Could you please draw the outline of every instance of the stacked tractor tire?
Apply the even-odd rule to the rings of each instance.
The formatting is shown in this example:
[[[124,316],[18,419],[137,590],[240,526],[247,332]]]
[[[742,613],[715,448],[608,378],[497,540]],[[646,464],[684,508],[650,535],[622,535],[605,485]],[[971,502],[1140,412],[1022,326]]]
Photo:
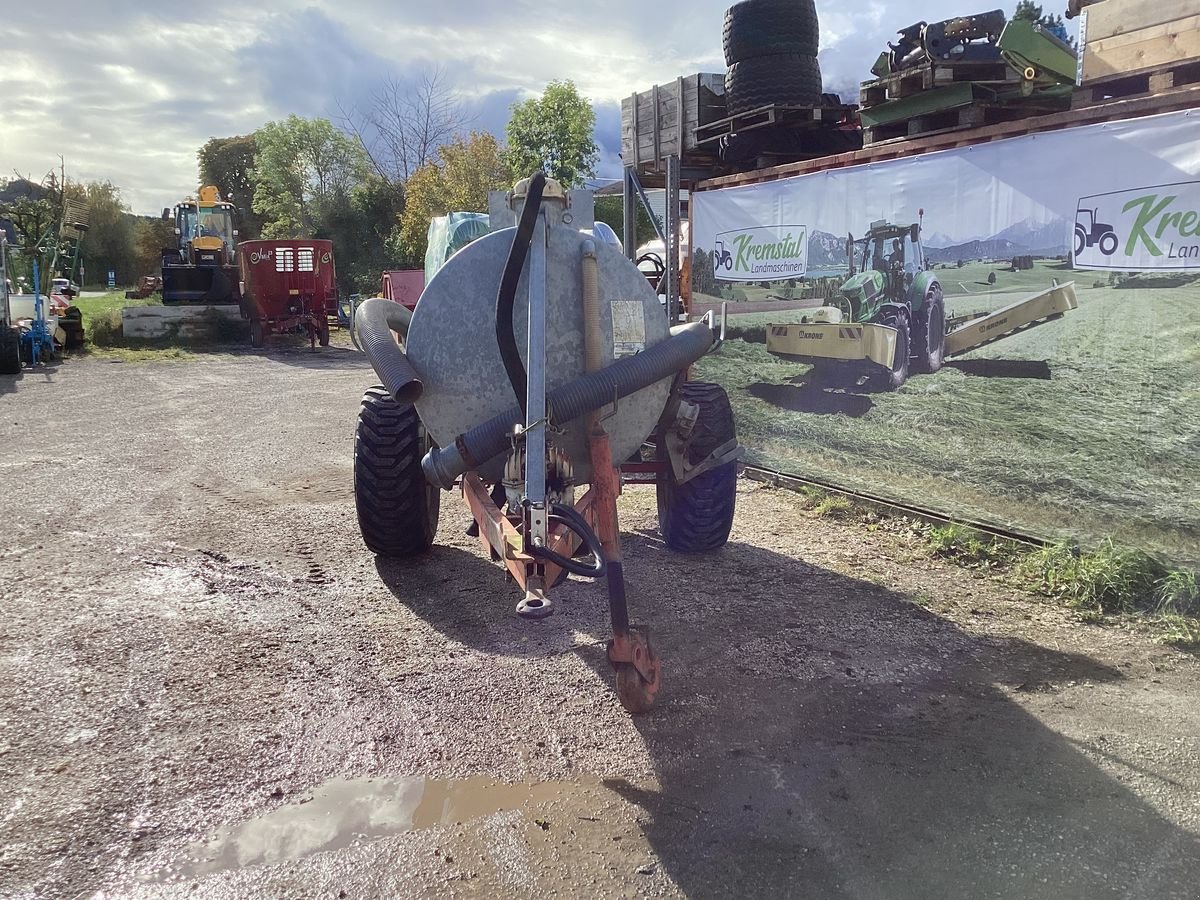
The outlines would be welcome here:
[[[723,45],[728,68],[725,80],[726,102],[729,115],[735,115],[768,105],[808,106],[821,104],[822,80],[818,62],[819,29],[814,0],[744,0],[725,11]]]

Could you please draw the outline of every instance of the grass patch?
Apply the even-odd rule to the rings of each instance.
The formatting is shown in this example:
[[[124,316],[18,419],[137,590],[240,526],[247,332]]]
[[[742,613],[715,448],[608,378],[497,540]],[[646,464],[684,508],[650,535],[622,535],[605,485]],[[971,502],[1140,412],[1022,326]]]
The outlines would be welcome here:
[[[928,546],[935,556],[968,565],[995,564],[1007,564],[1012,561],[1014,554],[1010,547],[993,539],[987,539],[978,531],[956,523],[952,523],[942,526],[930,526],[927,533]]]
[[[84,328],[86,343],[94,347],[113,347],[120,346],[123,341],[122,316],[120,309],[104,309],[94,313],[89,317],[85,317]]]
[[[1193,618],[1200,610],[1200,595],[1196,590],[1196,573],[1167,567],[1161,558],[1142,550],[1118,546],[1107,538],[1095,550],[1083,551],[1073,545],[1057,544],[1029,554],[1021,565],[1022,574],[1032,577],[1037,591],[1092,617],[1114,616],[1124,613],[1148,613],[1181,618]]]
[[[206,320],[200,328],[194,328],[189,335],[181,335],[177,327],[158,338],[133,338],[124,336],[122,310],[130,306],[161,306],[161,297],[153,297],[140,300],[127,299],[122,292],[110,292],[102,296],[77,298],[75,304],[82,311],[86,351],[109,358],[129,361],[155,359],[183,359],[195,356],[193,352],[226,345],[242,345],[246,343],[245,324],[239,319],[231,319],[211,310],[205,312],[201,318]]]
[[[853,517],[856,507],[845,496],[838,494],[827,494],[812,507],[813,514],[819,518],[827,518],[835,520],[845,520]]]
[[[1154,640],[1158,643],[1164,644],[1191,651],[1200,651],[1200,619],[1185,616],[1167,615],[1158,618],[1154,623],[1155,631]]]
[[[1197,582],[1197,573],[1175,570],[1168,573],[1158,584],[1157,603],[1158,611],[1164,615],[1200,617],[1200,587]]]

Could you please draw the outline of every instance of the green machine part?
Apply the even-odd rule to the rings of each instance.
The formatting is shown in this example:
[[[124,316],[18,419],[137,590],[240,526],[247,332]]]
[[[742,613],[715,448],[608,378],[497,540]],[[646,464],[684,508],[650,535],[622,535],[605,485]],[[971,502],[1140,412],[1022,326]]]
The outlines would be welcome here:
[[[997,47],[1006,61],[1023,76],[1024,81],[1053,82],[1063,84],[1073,84],[1076,77],[1077,58],[1075,52],[1064,42],[1041,26],[1025,20],[1012,20],[1007,23],[997,43]]]

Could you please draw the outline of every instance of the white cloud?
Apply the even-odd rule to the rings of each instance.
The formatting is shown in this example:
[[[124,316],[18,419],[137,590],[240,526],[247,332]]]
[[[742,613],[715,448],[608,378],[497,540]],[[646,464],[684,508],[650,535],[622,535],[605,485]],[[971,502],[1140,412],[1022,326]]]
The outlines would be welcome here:
[[[6,99],[0,130],[0,170],[42,177],[64,155],[71,178],[114,181],[135,212],[151,214],[196,188],[196,151],[210,137],[247,133],[269,120],[293,113],[307,117],[336,115],[338,102],[349,105],[362,98],[389,72],[403,78],[434,64],[446,66],[480,125],[501,134],[511,103],[540,92],[549,79],[570,78],[597,104],[598,142],[602,148],[601,175],[619,175],[619,100],[633,92],[697,71],[722,71],[721,30],[726,2],[615,0],[602,4],[549,4],[523,0],[455,0],[451,1],[319,0],[300,8],[281,0],[261,0],[252,6],[233,0],[211,0],[203,5],[146,4],[139,0],[67,0],[23,8],[20,22],[0,22],[0,92]],[[822,31],[821,63],[827,86],[851,98],[888,38],[919,17],[934,19],[964,12],[960,3],[943,0],[883,4],[875,0],[818,0]]]

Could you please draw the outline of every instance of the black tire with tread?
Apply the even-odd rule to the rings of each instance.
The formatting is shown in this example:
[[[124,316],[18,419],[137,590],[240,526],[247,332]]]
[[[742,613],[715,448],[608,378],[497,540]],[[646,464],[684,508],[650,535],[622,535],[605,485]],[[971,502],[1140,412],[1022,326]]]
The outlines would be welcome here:
[[[897,330],[897,336],[896,349],[891,372],[883,377],[883,383],[887,390],[897,390],[907,381],[910,369],[910,356],[911,350],[909,320],[906,315],[900,315],[884,323]]]
[[[440,507],[440,491],[427,483],[421,468],[421,460],[430,442],[413,405],[397,402],[381,385],[366,390],[360,408],[354,446],[354,492],[359,527],[366,547],[378,556],[400,558],[415,556],[428,550],[436,533]]]
[[[675,552],[703,552],[717,549],[727,542],[735,514],[737,461],[731,461],[704,472],[682,484],[676,484],[669,464],[657,483],[657,500],[660,529],[668,547]],[[681,399],[701,407],[694,434],[688,449],[689,463],[698,464],[718,447],[736,437],[733,413],[727,394],[720,385],[701,382],[686,382],[680,389]],[[664,440],[657,440],[659,459],[667,460]]]
[[[819,105],[822,88],[822,78],[816,57],[802,54],[776,54],[742,60],[729,66],[725,79],[726,101],[729,114],[734,115],[768,105],[777,104],[804,106]]]
[[[0,323],[0,374],[11,375],[19,374],[22,367],[20,338],[18,332],[12,328]]]
[[[912,370],[924,374],[932,374],[940,370],[944,362],[945,318],[944,303],[940,289],[931,289],[915,319],[912,333],[913,353]]]
[[[726,66],[756,57],[787,53],[816,56],[819,49],[819,23],[813,0],[744,0],[727,9],[724,19],[723,46]]]

